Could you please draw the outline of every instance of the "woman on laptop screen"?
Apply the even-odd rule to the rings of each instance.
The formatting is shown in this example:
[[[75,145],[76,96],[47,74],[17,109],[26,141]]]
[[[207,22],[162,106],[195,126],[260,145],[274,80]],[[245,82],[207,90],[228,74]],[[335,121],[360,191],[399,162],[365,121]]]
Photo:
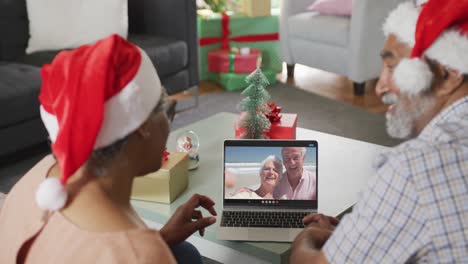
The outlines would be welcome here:
[[[263,162],[259,172],[260,180],[260,187],[251,189],[249,188],[242,188],[242,191],[237,191],[229,198],[238,199],[276,199],[273,195],[275,188],[279,182],[282,174],[283,174],[283,165],[281,159],[273,155],[269,155]]]

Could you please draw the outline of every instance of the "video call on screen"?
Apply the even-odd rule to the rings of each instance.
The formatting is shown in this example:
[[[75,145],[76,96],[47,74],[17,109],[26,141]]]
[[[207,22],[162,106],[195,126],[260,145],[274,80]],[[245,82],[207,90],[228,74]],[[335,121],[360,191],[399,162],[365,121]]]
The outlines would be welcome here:
[[[225,165],[224,172],[224,193],[225,199],[241,199],[270,200],[289,200],[317,200],[316,190],[317,176],[317,152],[315,146],[303,147],[294,147],[288,148],[267,146],[263,147],[241,146],[226,146],[225,150],[224,165]],[[294,191],[292,188],[288,175],[302,178]]]

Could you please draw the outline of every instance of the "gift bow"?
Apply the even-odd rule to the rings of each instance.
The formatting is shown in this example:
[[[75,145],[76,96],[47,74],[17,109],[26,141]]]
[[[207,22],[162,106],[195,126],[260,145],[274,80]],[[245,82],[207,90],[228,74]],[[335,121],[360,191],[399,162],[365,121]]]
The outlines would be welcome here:
[[[202,46],[215,44],[221,42],[223,49],[229,49],[229,41],[240,42],[248,42],[271,41],[279,41],[279,34],[277,33],[263,34],[249,35],[233,37],[229,37],[231,33],[229,28],[230,18],[224,11],[222,14],[222,37],[205,37],[199,39],[199,45]]]
[[[276,123],[280,122],[282,115],[281,117],[280,113],[282,110],[282,108],[275,105],[277,104],[273,103],[275,102],[268,104],[267,105],[270,110],[270,112],[264,115],[270,120],[271,123]]]
[[[170,153],[167,151],[167,146],[164,150],[163,157],[163,161],[168,161]]]

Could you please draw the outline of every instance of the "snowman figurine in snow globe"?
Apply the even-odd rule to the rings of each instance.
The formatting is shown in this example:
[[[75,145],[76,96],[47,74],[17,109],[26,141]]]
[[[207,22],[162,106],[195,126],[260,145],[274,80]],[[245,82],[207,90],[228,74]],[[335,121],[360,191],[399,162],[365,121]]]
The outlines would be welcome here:
[[[183,131],[177,138],[177,151],[181,152],[185,152],[188,153],[189,158],[189,162],[188,169],[191,170],[198,168],[199,160],[199,156],[198,152],[199,146],[199,139],[195,132],[191,131]]]

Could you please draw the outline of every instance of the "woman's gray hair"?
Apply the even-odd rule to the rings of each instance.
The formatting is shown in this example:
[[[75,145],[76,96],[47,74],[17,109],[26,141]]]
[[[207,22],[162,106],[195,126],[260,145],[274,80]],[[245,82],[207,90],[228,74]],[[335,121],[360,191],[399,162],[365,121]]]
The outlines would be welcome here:
[[[130,134],[121,139],[118,140],[110,145],[94,150],[91,155],[89,159],[90,163],[95,167],[93,171],[96,176],[101,176],[105,174],[107,165],[112,161],[128,142],[131,132]],[[163,87],[160,98],[157,104],[150,115],[149,118],[156,116],[156,114],[164,111],[166,107],[167,100],[167,94],[165,89]]]
[[[279,177],[281,179],[283,172],[283,164],[282,160],[278,157],[274,155],[271,155],[269,156],[261,162],[262,166],[261,166],[259,175],[261,176],[267,162],[272,161],[276,170],[278,171]]]

